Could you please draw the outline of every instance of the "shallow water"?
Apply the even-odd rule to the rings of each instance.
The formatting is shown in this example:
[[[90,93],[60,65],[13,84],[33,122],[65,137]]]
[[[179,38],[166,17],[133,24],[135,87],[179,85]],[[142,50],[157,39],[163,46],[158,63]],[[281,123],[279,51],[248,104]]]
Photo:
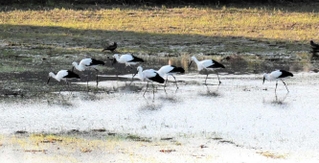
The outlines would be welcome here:
[[[297,153],[316,153],[319,149],[316,145],[319,141],[319,131],[315,128],[319,123],[319,102],[317,98],[318,86],[316,73],[298,73],[292,78],[285,80],[290,91],[288,94],[282,83],[278,85],[277,94],[275,94],[275,82],[267,82],[262,85],[261,74],[251,75],[238,75],[220,74],[222,85],[217,86],[216,74],[209,75],[208,86],[203,85],[205,76],[195,73],[177,76],[179,88],[177,90],[171,78],[165,92],[162,85],[156,85],[157,89],[153,97],[151,87],[143,98],[145,88],[143,83],[136,81],[129,87],[130,80],[109,80],[100,82],[100,88],[112,90],[107,93],[81,92],[63,92],[54,96],[48,96],[48,99],[16,102],[4,102],[0,107],[1,112],[0,117],[0,134],[9,134],[18,131],[57,133],[74,129],[86,131],[87,130],[103,128],[111,132],[128,133],[155,138],[168,137],[198,137],[207,139],[221,138],[242,147],[247,148],[269,150],[278,152]],[[132,75],[128,74],[120,77],[129,79]],[[89,84],[95,85],[95,81]]]
[[[150,55],[142,54],[135,54],[139,57],[143,58],[145,61],[142,65],[144,69],[150,68],[157,69],[164,65],[170,63],[177,66],[181,66],[186,70],[186,74],[191,73],[197,73],[197,69],[195,64],[188,67],[190,60],[190,56],[195,55],[199,60],[206,59],[214,59],[225,65],[226,69],[219,69],[218,72],[222,74],[233,74],[237,75],[248,74],[259,74],[272,71],[275,69],[284,69],[294,72],[302,72],[317,71],[318,64],[316,54],[312,54],[308,52],[292,52],[288,54],[269,54],[265,55],[243,54],[234,54],[230,53],[224,54],[183,53],[169,54],[163,56],[159,53]],[[50,84],[46,84],[49,72],[56,72],[62,69],[72,69],[71,62],[82,60],[82,55],[73,55],[43,56],[41,57],[37,55],[21,55],[5,58],[2,63],[1,81],[3,86],[0,90],[0,101],[8,101],[7,97],[16,96],[26,98],[34,98],[43,97],[46,93],[55,92],[62,90],[66,90],[64,82],[59,83],[51,79]],[[120,64],[112,65],[112,61],[107,58],[112,56],[112,54],[107,54],[96,54],[91,56],[94,58],[105,61],[107,65],[98,67],[100,71],[99,75],[113,75],[113,77],[113,78],[108,77],[100,78],[101,81],[112,80],[121,80],[114,75],[132,74],[136,72],[136,65],[130,68]],[[89,70],[85,72],[77,72],[81,77],[80,82],[86,82],[87,79],[94,81],[96,77],[96,73],[95,70]],[[67,90],[77,91],[86,91],[85,85],[78,85],[70,88]],[[77,79],[73,82],[79,82]],[[199,73],[203,74],[206,72],[201,72]],[[102,90],[107,92],[110,90]],[[215,72],[209,72],[213,74]]]

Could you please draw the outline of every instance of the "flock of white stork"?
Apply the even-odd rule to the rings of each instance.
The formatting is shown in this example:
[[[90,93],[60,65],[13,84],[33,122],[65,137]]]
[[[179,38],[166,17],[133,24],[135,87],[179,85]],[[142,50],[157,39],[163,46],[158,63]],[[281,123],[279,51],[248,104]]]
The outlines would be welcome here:
[[[177,67],[173,65],[166,65],[157,70],[151,69],[142,70],[144,69],[140,66],[137,67],[137,73],[133,75],[132,80],[133,82],[133,77],[138,73],[138,78],[142,81],[146,81],[147,83],[146,90],[148,85],[148,82],[152,82],[163,83],[168,80],[168,76],[172,76],[174,78],[177,89],[178,88],[176,79],[174,75],[177,74],[181,74],[185,73],[185,69],[181,67]],[[66,82],[68,86],[69,84],[68,79],[81,78],[78,74],[74,72],[74,68],[79,71],[84,71],[89,68],[95,69],[97,73],[100,71],[95,67],[105,65],[104,61],[97,60],[93,58],[83,58],[79,63],[75,62],[72,63],[73,67],[72,70],[60,70],[56,75],[52,72],[49,73],[49,78],[47,82],[49,84],[50,78],[54,78],[59,82],[62,80]],[[213,71],[220,68],[225,68],[224,65],[212,59],[208,59],[199,61],[195,56],[192,56],[190,61],[189,66],[194,62],[196,63],[198,71],[202,71],[202,70],[206,71],[205,85],[208,77],[208,71]],[[281,80],[286,88],[288,93],[289,91],[286,84],[282,79],[288,77],[292,77],[293,75],[292,73],[284,70],[276,70],[268,74],[265,73],[263,76],[263,84],[267,80],[271,81],[272,80],[276,80],[276,84],[275,93],[278,85],[278,80]],[[124,54],[120,55],[115,53],[113,56],[113,61],[112,65],[117,62],[129,66],[136,65],[144,61],[143,59],[135,56],[131,54]],[[115,41],[114,44],[102,50],[102,51],[109,50],[112,52],[117,48],[117,44]],[[217,71],[215,71],[217,75],[218,84],[221,84],[221,82]],[[96,79],[97,87],[98,85],[98,73]],[[164,86],[166,86],[166,82]],[[87,81],[88,84],[88,78]]]

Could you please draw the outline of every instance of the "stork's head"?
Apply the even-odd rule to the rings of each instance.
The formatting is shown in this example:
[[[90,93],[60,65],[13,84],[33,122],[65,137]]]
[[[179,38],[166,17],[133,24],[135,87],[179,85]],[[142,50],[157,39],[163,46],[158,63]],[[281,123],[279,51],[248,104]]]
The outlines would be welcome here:
[[[193,56],[192,55],[191,60],[189,63],[188,68],[191,66],[192,62],[196,60],[196,58],[197,57]]]
[[[73,72],[74,70],[74,68],[78,66],[78,63],[77,62],[73,62],[72,65],[73,65],[72,70]]]
[[[118,58],[119,60],[119,55],[118,54],[114,54],[113,56],[113,60],[112,65],[116,63],[117,63]]]
[[[54,75],[54,74],[55,73],[51,72],[50,71],[47,83],[47,85],[50,81],[51,77],[55,76]]]
[[[72,62],[72,64],[75,68],[78,64],[77,62]]]
[[[137,72],[143,71],[143,70],[142,66],[138,66],[137,68]]]
[[[135,77],[138,72],[142,72],[143,70],[144,69],[140,66],[137,67],[137,72],[133,75],[132,79]]]
[[[119,55],[118,54],[114,54],[113,57],[113,58],[118,59],[119,57]]]
[[[53,77],[54,75],[53,71],[52,73],[51,71],[49,74],[49,77]]]

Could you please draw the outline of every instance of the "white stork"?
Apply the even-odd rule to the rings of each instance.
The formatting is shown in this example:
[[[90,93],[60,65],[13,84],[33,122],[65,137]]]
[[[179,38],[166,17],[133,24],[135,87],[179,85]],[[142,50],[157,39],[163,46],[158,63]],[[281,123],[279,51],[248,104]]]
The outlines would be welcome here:
[[[59,82],[62,80],[66,82],[66,83],[69,88],[69,84],[67,80],[72,79],[79,79],[80,77],[80,76],[72,71],[68,70],[61,70],[56,74],[55,74],[52,72],[49,73],[49,77],[47,83],[48,85],[49,83],[51,78],[53,78]]]
[[[124,54],[120,56],[118,55],[120,54],[114,54],[113,57],[113,61],[112,65],[117,62],[124,64],[127,66],[135,65],[139,63],[144,62],[144,60],[135,56],[131,54]]]
[[[143,95],[144,96],[146,92],[148,87],[148,83],[151,82],[152,82],[153,90],[153,99],[154,97],[154,89],[153,82],[162,83],[166,82],[165,81],[158,73],[157,71],[153,69],[149,69],[143,70],[144,69],[140,66],[138,66],[137,69],[137,73],[133,75],[133,77],[137,74],[138,74],[138,78],[142,81],[146,81],[147,82],[146,89]]]
[[[281,80],[285,86],[288,93],[289,91],[286,84],[282,79],[287,77],[291,77],[289,76],[293,77],[293,74],[290,72],[283,70],[275,70],[268,74],[265,73],[263,76],[263,85],[265,81],[265,80],[272,81],[272,80],[276,80],[276,84],[275,93],[277,88],[278,82],[278,80]]]
[[[174,78],[177,89],[178,88],[176,79],[174,75],[177,74],[182,74],[186,71],[181,67],[177,67],[173,65],[164,65],[166,66],[162,66],[157,72],[163,77],[166,77],[166,81],[164,87],[165,87],[168,80],[168,76],[170,75]]]
[[[225,68],[225,66],[218,62],[212,59],[209,59],[200,61],[196,60],[198,59],[194,56],[191,57],[191,63],[190,61],[189,66],[191,65],[193,61],[197,64],[198,71],[200,71],[204,69],[205,69],[207,74],[206,76],[205,83],[206,85],[206,81],[208,77],[208,70],[211,70],[212,71],[219,68]],[[217,76],[219,83],[220,85],[221,83],[221,82],[219,78],[218,72],[216,71]]]
[[[72,71],[73,71],[75,67],[78,71],[84,71],[88,68],[92,68],[98,72],[96,73],[100,72],[98,70],[97,68],[96,70],[96,66],[101,65],[105,65],[105,63],[103,61],[97,60],[93,58],[85,58],[81,60],[79,64],[77,62],[73,62],[72,64],[73,66]],[[98,73],[96,76],[96,77],[97,87],[98,85]],[[88,86],[88,77],[87,79],[87,88]]]

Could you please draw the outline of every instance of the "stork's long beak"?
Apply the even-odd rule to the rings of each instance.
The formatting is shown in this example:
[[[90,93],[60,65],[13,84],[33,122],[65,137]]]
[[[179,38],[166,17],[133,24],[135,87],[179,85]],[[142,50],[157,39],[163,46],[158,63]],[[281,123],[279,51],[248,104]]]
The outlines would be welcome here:
[[[47,83],[48,85],[51,78],[49,76]]]
[[[135,77],[138,72],[138,70],[132,77],[132,79]]]
[[[138,72],[138,70],[132,77],[131,81],[129,85],[131,85],[132,81],[133,83],[133,78],[135,77]]]
[[[263,77],[263,85],[265,81],[265,77]]]
[[[188,64],[188,69],[190,67],[193,61],[190,61],[189,66]]]

